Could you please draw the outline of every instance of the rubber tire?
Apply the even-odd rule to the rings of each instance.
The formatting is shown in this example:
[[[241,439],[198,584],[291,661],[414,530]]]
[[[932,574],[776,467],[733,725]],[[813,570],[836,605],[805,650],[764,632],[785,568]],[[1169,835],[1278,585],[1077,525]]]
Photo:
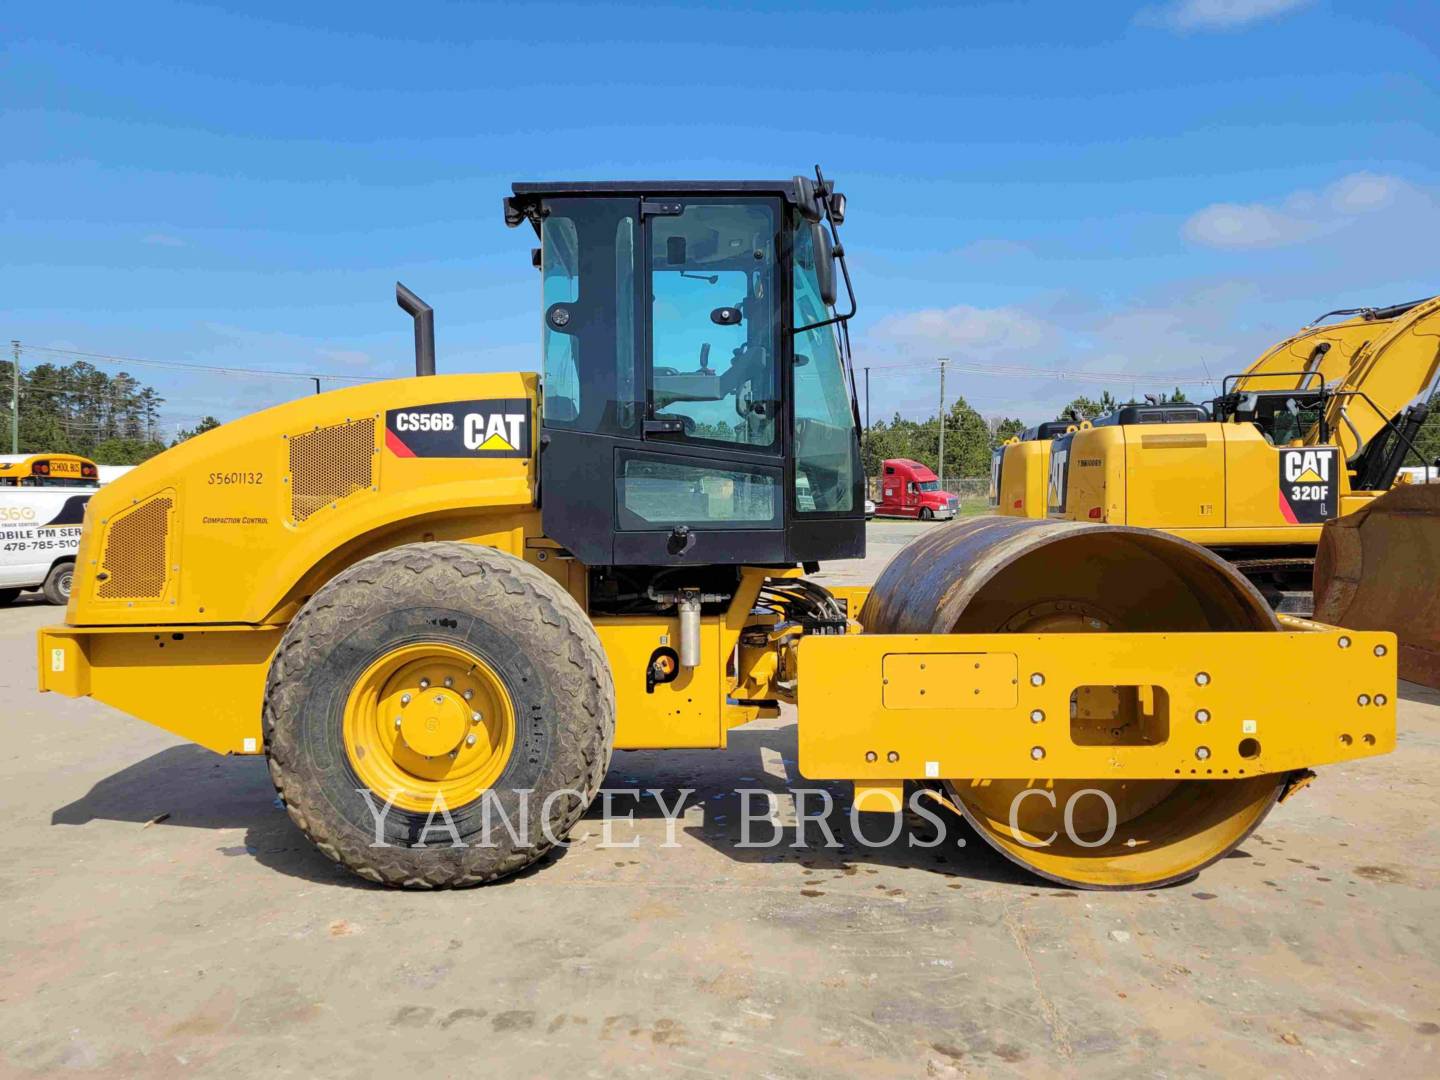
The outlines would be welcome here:
[[[73,581],[74,567],[73,561],[63,561],[52,567],[41,588],[45,600],[50,604],[62,606],[68,604]]]
[[[0,589],[0,606],[7,606],[15,602],[19,597],[21,590],[17,588]]]
[[[549,792],[575,792],[552,800],[548,836],[560,843],[592,802],[608,769],[614,742],[615,697],[608,661],[587,615],[553,579],[511,555],[467,543],[440,542],[408,545],[372,556],[347,569],[319,590],[289,624],[270,667],[264,703],[264,736],[271,778],[292,820],[326,856],[369,881],[406,888],[464,887],[499,880],[540,860],[553,845],[541,828],[541,810]],[[392,807],[384,817],[384,846],[376,846],[376,813],[386,802],[382,792],[368,806],[343,744],[343,712],[355,680],[372,662],[395,647],[424,640],[442,641],[471,650],[489,663],[510,692],[516,724],[514,751],[491,789],[509,821],[516,822],[524,798],[529,828],[517,844],[494,815],[489,846],[471,841],[482,833],[481,799],[449,811],[464,847],[456,847],[437,814],[426,847],[418,847],[428,816]]]
[[[919,509],[918,517],[920,521],[931,521],[934,517],[933,511],[927,507],[923,507]]]

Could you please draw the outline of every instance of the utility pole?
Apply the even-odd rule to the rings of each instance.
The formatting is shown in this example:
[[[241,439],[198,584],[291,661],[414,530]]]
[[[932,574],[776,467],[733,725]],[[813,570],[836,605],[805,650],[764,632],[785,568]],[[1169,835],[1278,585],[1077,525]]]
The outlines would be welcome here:
[[[18,454],[18,422],[21,344],[19,340],[12,339],[12,399],[11,403],[12,419],[11,429],[12,441],[12,454]]]
[[[945,408],[945,368],[948,358],[939,358],[940,378],[939,434],[939,459],[937,473],[938,478],[943,488],[944,474],[944,465],[945,425],[946,421]]]

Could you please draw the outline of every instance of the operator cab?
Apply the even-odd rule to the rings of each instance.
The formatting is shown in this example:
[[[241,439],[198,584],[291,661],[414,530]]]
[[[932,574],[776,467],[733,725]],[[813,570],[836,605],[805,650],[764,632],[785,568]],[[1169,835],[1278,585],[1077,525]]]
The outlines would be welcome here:
[[[1311,431],[1318,428],[1319,442],[1329,439],[1325,415],[1330,392],[1318,370],[1264,373],[1268,377],[1299,378],[1299,387],[1254,390],[1239,388],[1239,381],[1258,378],[1254,375],[1228,375],[1222,385],[1222,393],[1213,401],[1213,411],[1216,421],[1252,423],[1271,445],[1284,447],[1304,440]]]
[[[844,217],[844,200],[818,173],[783,181],[517,183],[505,204],[507,225],[530,221],[541,241],[536,257],[542,275],[544,356],[540,496],[544,532],[588,566],[790,565],[864,555],[864,499],[856,410],[844,323],[856,310],[836,232]],[[849,293],[847,313],[835,312],[837,261]]]
[[[1061,420],[1046,421],[1024,430],[1020,437],[1020,442],[1045,441],[1064,434],[1075,425],[1074,421],[1059,419]]]

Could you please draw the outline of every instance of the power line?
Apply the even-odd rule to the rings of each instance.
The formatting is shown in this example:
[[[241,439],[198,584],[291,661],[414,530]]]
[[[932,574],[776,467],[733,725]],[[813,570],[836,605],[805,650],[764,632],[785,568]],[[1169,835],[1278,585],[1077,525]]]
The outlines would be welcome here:
[[[963,370],[972,374],[1013,378],[1038,378],[1091,383],[1179,384],[1186,385],[1214,384],[1215,380],[1207,376],[1197,376],[1192,373],[1161,372],[1144,374],[1131,372],[1095,371],[1077,371],[951,359],[949,363],[952,369]],[[877,372],[904,373],[931,369],[934,361],[914,361],[885,365],[872,365],[869,369]]]
[[[20,345],[21,351],[38,352],[59,356],[74,357],[107,363],[154,367],[198,373],[261,378],[284,378],[310,380],[318,378],[325,380],[360,383],[382,380],[378,377],[259,369],[236,368],[212,365],[204,365],[102,354],[78,350],[30,345]]]

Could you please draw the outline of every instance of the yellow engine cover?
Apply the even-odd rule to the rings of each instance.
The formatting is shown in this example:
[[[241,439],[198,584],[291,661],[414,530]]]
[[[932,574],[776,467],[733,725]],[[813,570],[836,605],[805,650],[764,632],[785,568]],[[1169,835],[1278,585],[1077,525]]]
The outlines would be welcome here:
[[[67,621],[74,626],[282,622],[314,587],[346,564],[396,543],[427,539],[474,539],[517,553],[539,528],[534,506],[537,375],[508,373],[411,378],[371,384],[304,398],[234,421],[177,445],[99,491],[89,502]]]

